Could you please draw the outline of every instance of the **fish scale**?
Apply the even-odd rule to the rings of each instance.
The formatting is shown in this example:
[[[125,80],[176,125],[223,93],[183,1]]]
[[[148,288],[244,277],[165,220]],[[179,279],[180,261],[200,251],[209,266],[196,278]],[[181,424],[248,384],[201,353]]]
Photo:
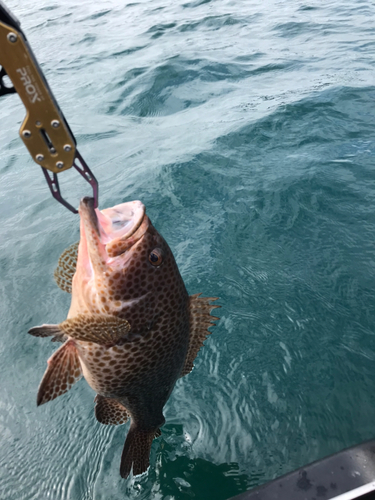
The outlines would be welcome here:
[[[189,373],[193,367],[193,362],[216,319],[210,312],[218,306],[210,304],[217,298],[203,298],[198,294],[189,297],[170,248],[151,223],[141,202],[130,202],[100,211],[94,208],[92,199],[84,198],[80,205],[80,246],[72,245],[61,255],[55,274],[56,283],[64,290],[73,293],[67,319],[58,325],[44,325],[32,328],[29,333],[38,337],[52,337],[65,343],[51,357],[38,391],[37,404],[43,404],[66,392],[82,375],[97,394],[95,401],[95,414],[98,421],[104,424],[120,425],[132,418],[122,454],[120,472],[126,478],[132,470],[134,475],[144,473],[148,468],[151,443],[160,433],[160,426],[164,424],[163,408],[178,378]]]

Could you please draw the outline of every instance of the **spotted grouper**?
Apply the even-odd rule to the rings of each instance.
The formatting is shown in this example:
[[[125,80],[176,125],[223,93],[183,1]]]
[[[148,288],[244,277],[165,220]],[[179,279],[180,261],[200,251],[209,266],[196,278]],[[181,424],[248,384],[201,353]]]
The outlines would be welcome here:
[[[192,370],[194,360],[216,318],[209,313],[217,306],[211,304],[216,298],[203,298],[198,294],[189,296],[169,246],[152,225],[141,202],[133,201],[100,211],[95,209],[91,198],[84,198],[80,204],[80,242],[67,248],[60,258],[54,276],[60,288],[73,294],[67,319],[58,325],[47,324],[32,328],[29,333],[38,337],[48,337],[64,343],[50,358],[37,395],[37,404],[41,405],[67,392],[82,375],[97,394],[95,398],[95,416],[101,424],[121,425],[131,418],[131,423],[122,453],[120,471],[121,476],[127,478],[132,469],[134,476],[145,472],[149,466],[149,458],[152,440],[161,434],[160,428],[164,423],[163,408],[177,380]]]

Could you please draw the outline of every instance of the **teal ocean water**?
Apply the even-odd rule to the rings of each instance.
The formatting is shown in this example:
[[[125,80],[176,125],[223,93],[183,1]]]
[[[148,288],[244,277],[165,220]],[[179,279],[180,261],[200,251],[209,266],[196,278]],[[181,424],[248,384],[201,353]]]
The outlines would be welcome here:
[[[79,238],[78,218],[57,204],[50,195],[39,167],[32,161],[17,133],[25,112],[17,95],[1,97],[0,156],[0,336],[0,499],[8,500],[226,499],[312,461],[375,436],[375,45],[374,4],[369,0],[294,1],[175,0],[106,1],[7,0],[7,4],[17,16],[76,137],[80,151],[100,182],[100,207],[141,199],[152,221],[173,250],[189,292],[220,297],[221,318],[198,357],[193,373],[179,380],[165,408],[166,423],[159,438],[153,442],[149,474],[139,479],[121,480],[118,470],[127,426],[105,427],[96,422],[93,410],[94,393],[84,380],[52,403],[36,408],[37,388],[55,344],[26,334],[33,325],[59,322],[66,318],[70,297],[56,287],[52,274],[61,251]],[[60,176],[64,192],[75,204],[86,189],[70,171]]]

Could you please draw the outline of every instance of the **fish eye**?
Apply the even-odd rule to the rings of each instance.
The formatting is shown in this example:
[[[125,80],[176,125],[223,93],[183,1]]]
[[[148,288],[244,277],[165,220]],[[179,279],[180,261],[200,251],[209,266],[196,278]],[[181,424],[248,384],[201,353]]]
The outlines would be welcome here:
[[[149,259],[150,263],[154,266],[160,266],[163,260],[162,252],[159,248],[155,248],[149,255]]]

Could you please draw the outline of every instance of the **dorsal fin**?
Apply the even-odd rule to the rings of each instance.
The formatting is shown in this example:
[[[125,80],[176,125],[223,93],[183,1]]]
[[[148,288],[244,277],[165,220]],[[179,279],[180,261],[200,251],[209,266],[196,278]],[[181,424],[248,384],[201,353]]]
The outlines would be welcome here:
[[[215,317],[210,314],[213,309],[221,307],[219,306],[210,304],[210,302],[219,299],[214,297],[204,298],[206,297],[200,297],[201,294],[196,294],[191,296],[190,297],[190,337],[187,355],[183,369],[181,373],[181,377],[187,374],[192,370],[194,361],[207,336],[211,334],[208,328],[215,325],[215,321],[220,318]]]
[[[78,248],[79,242],[76,242],[68,247],[61,255],[58,261],[58,265],[54,272],[54,277],[57,284],[62,290],[68,293],[72,293],[72,280],[76,270],[77,259],[78,253]]]

